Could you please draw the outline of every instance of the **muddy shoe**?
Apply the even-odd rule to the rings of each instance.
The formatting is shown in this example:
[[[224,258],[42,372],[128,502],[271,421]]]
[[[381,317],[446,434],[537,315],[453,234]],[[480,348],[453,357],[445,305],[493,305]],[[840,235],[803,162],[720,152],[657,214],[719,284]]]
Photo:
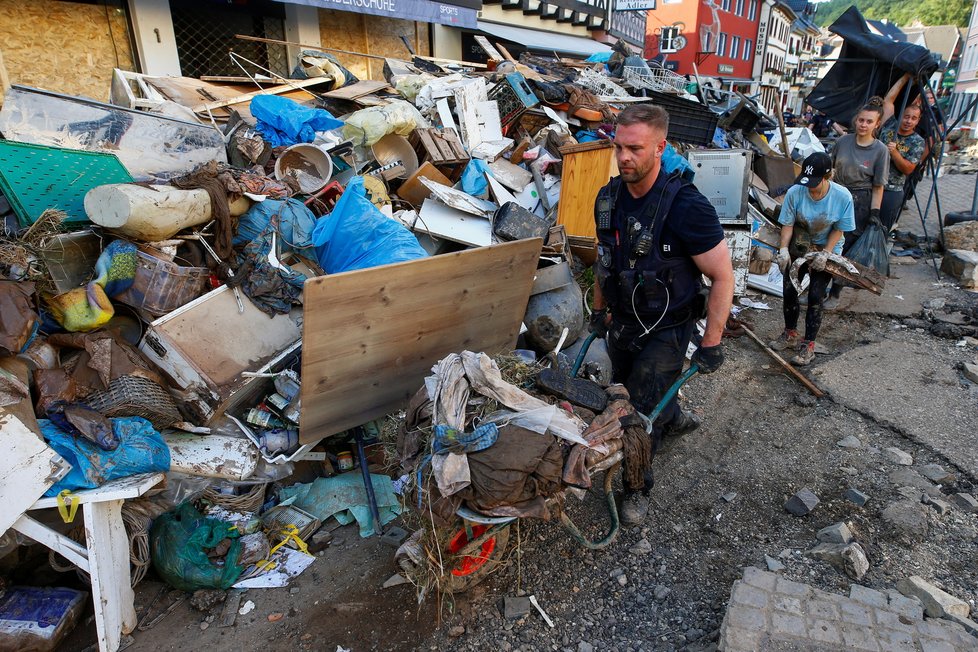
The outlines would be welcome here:
[[[776,340],[769,342],[768,346],[775,351],[796,350],[801,341],[801,337],[797,330],[785,329]]]
[[[698,428],[701,424],[700,419],[694,415],[688,412],[682,411],[679,416],[663,428],[662,436],[665,438],[673,438],[682,436],[692,432]]]
[[[814,340],[809,342],[804,342],[798,353],[789,361],[796,366],[805,366],[811,363],[815,357],[815,344]]]
[[[602,412],[607,405],[608,397],[603,388],[593,381],[580,378],[572,378],[553,369],[542,369],[536,380],[536,385],[544,391],[559,398],[565,399],[571,403],[591,410],[596,413]]]
[[[639,491],[625,493],[619,511],[619,515],[621,523],[627,525],[638,525],[644,523],[647,516],[649,507],[648,502],[648,498]]]

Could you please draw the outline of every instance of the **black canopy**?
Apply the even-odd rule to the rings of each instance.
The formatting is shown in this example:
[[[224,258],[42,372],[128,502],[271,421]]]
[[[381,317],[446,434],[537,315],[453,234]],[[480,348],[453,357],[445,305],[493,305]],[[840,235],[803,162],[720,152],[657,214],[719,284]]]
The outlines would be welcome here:
[[[895,41],[872,33],[863,17],[855,6],[851,6],[828,29],[844,39],[839,59],[808,96],[807,103],[823,112],[834,121],[848,125],[862,106],[873,96],[885,96],[895,81],[905,73],[910,73],[919,82],[925,82],[938,68],[937,58],[927,49],[917,45]],[[920,92],[918,86],[911,89],[911,100]],[[901,97],[897,104],[898,112],[902,101]]]

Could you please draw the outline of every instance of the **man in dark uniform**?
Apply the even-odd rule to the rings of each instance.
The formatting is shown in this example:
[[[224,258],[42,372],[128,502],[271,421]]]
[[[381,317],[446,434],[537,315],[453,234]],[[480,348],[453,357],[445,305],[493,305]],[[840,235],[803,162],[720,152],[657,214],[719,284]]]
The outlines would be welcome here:
[[[648,415],[681,373],[696,320],[704,314],[702,274],[711,280],[709,298],[705,300],[706,328],[700,345],[692,359],[704,374],[714,372],[722,363],[721,338],[731,305],[734,281],[731,260],[717,214],[707,199],[677,173],[667,174],[662,168],[669,117],[663,108],[648,104],[632,105],[620,113],[614,141],[619,175],[600,191],[595,206],[599,254],[594,267],[595,284],[591,330],[607,338],[615,382],[624,383],[637,410]],[[673,398],[656,421],[653,436],[653,451],[663,437],[688,433],[700,425],[696,417],[682,411]],[[647,495],[652,486],[649,473],[643,487],[627,487],[621,514],[624,522],[642,522],[647,512]]]

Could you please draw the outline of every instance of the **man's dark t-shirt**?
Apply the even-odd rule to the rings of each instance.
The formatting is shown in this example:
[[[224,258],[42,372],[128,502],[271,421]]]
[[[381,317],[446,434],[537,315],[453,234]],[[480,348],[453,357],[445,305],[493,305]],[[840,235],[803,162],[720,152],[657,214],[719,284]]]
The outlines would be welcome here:
[[[674,201],[663,229],[660,245],[662,256],[669,257],[685,256],[690,257],[705,253],[713,248],[723,240],[724,233],[714,208],[705,197],[692,184],[686,184],[681,188]],[[640,198],[633,198],[622,182],[615,204],[616,213],[623,218],[616,222],[622,229],[630,215],[643,222],[648,202],[654,200],[659,186],[665,183],[667,176],[661,172],[653,188]]]

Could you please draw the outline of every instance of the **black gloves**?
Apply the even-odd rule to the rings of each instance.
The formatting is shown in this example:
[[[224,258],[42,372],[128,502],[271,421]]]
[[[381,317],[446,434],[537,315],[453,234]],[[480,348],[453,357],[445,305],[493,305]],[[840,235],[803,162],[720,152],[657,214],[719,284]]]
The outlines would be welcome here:
[[[721,345],[706,347],[700,346],[691,357],[691,362],[699,365],[699,372],[703,374],[708,374],[717,370],[724,363],[724,357],[722,352]]]
[[[871,222],[874,222],[881,226],[882,226],[880,214],[880,209],[873,208],[869,212],[869,218]]]
[[[592,310],[590,317],[589,330],[601,338],[605,338],[608,333],[607,317],[608,313],[606,308]]]

